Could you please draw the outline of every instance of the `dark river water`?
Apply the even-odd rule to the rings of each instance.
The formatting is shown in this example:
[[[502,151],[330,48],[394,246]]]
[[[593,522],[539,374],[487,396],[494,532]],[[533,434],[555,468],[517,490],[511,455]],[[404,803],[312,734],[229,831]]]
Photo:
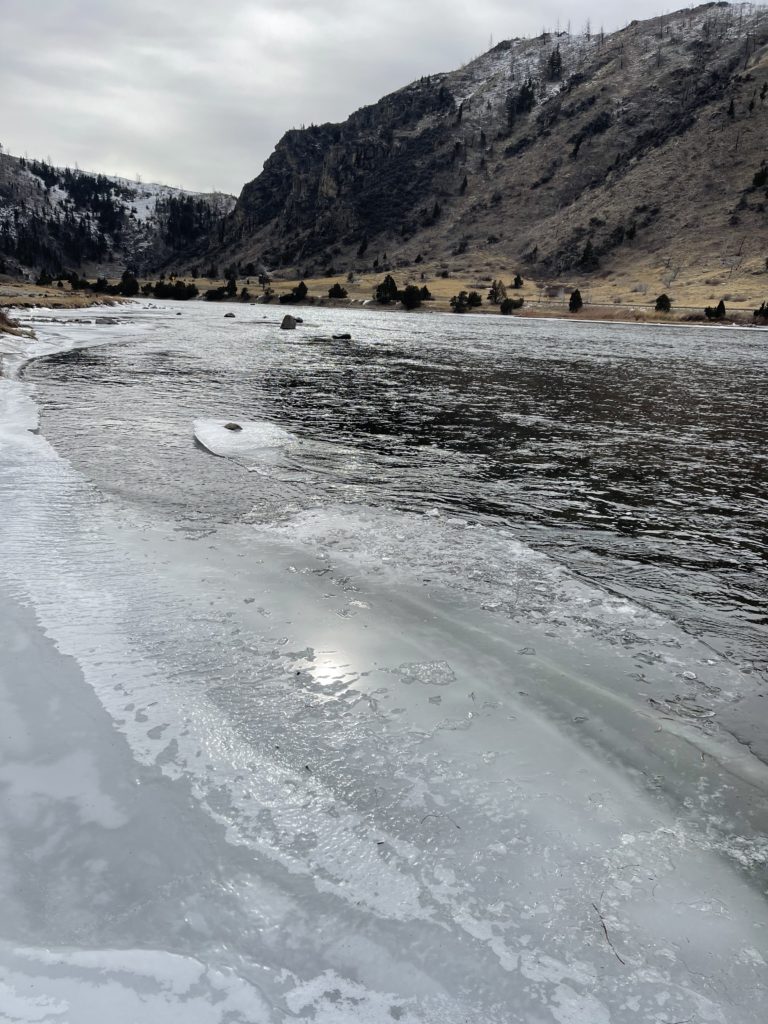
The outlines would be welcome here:
[[[449,514],[511,528],[520,539],[598,585],[659,611],[737,662],[765,670],[768,652],[768,332],[743,330],[657,327],[311,309],[297,332],[278,331],[275,312],[247,306],[225,321],[222,309],[196,304],[135,313],[145,332],[128,341],[51,357],[28,365],[24,377],[36,385],[43,433],[102,491],[122,501],[141,503],[187,524],[286,519],[303,510],[341,504]],[[278,456],[276,471],[266,476],[209,455],[192,442],[193,420],[220,418],[277,423],[299,440]],[[331,340],[340,331],[351,331],[353,342]]]

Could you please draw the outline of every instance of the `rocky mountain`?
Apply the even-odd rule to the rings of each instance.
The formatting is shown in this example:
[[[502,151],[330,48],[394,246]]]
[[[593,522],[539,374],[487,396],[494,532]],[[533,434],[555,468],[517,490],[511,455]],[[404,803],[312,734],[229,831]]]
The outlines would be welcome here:
[[[220,261],[259,262],[305,276],[423,264],[438,267],[518,266],[545,277],[653,262],[665,266],[672,281],[695,255],[701,274],[712,266],[764,273],[768,251],[768,8],[715,3],[631,24],[618,32],[548,33],[534,39],[507,40],[456,71],[424,78],[352,114],[346,122],[288,131],[213,237],[205,255]]]
[[[149,272],[180,251],[204,246],[218,223],[234,206],[235,198],[224,194],[197,194],[170,187],[56,167],[46,162],[14,157],[0,152],[0,272],[47,271],[54,274],[69,270],[110,274],[129,266],[140,272]]]

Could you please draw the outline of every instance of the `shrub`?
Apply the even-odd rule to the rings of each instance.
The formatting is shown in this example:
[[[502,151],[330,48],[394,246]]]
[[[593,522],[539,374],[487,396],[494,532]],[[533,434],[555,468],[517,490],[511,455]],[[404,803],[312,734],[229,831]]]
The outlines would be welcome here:
[[[504,301],[507,297],[506,288],[501,280],[496,280],[494,279],[488,292],[488,301],[497,305]]]
[[[522,297],[518,298],[505,298],[500,305],[500,312],[504,315],[510,315],[513,311],[522,307],[524,303],[524,299]]]
[[[725,318],[726,312],[724,301],[721,299],[717,306],[718,307],[705,307],[704,312],[707,319],[712,320],[719,320]]]
[[[284,294],[279,297],[279,302],[282,304],[290,304],[299,303],[306,299],[309,290],[303,280],[290,292]]]
[[[328,294],[330,299],[344,299],[348,297],[348,291],[337,281],[329,290]]]
[[[571,313],[577,313],[583,308],[583,300],[579,289],[575,289],[570,296],[568,308]]]
[[[656,312],[669,313],[671,309],[671,301],[669,297],[666,293],[663,293],[656,298],[655,307]]]
[[[399,297],[400,301],[405,308],[409,310],[414,309],[420,306],[422,301],[421,289],[415,285],[407,285],[404,290],[399,293]]]
[[[467,305],[471,308],[479,307],[482,303],[482,298],[477,291],[470,291],[467,297]]]
[[[450,301],[450,305],[455,313],[466,313],[468,306],[468,294],[466,291],[462,291],[457,295],[453,296]]]

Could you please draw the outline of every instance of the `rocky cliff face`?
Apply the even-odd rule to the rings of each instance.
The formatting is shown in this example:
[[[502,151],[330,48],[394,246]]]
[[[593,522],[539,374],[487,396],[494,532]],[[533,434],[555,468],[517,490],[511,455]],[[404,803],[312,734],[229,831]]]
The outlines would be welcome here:
[[[631,25],[611,35],[546,34],[536,39],[506,41],[459,70],[421,80],[352,115],[346,122],[287,132],[255,181],[248,183],[208,250],[219,258],[261,262],[305,274],[431,262],[447,264],[477,255],[510,265],[525,264],[552,275],[605,265],[663,250],[671,265],[693,247],[724,251],[757,264],[768,255],[768,219],[764,184],[759,184],[768,149],[768,10],[747,5],[710,4]]]

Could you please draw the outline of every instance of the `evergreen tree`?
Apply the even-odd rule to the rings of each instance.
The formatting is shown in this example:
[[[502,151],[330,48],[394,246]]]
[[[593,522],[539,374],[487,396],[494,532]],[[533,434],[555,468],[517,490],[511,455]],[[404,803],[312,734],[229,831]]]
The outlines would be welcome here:
[[[591,239],[588,239],[581,257],[579,266],[584,270],[588,271],[597,269],[600,264]]]
[[[493,280],[493,281],[488,293],[488,301],[497,305],[507,298],[506,288],[501,280]]]
[[[579,289],[577,288],[572,293],[569,300],[569,311],[572,313],[577,313],[583,308],[583,300]]]
[[[548,60],[548,77],[550,81],[559,81],[562,76],[562,58],[559,45],[559,42],[553,51],[552,51]]]
[[[671,301],[669,297],[666,293],[663,293],[656,298],[655,308],[656,312],[669,313],[671,309]]]
[[[391,275],[387,275],[384,279],[376,288],[374,294],[375,300],[382,304],[387,304],[398,300],[398,287]]]
[[[417,285],[407,285],[403,291],[399,293],[399,299],[403,306],[408,310],[414,309],[420,306],[422,301],[421,290]]]
[[[348,291],[338,282],[331,286],[328,293],[330,299],[343,299],[348,297]]]

